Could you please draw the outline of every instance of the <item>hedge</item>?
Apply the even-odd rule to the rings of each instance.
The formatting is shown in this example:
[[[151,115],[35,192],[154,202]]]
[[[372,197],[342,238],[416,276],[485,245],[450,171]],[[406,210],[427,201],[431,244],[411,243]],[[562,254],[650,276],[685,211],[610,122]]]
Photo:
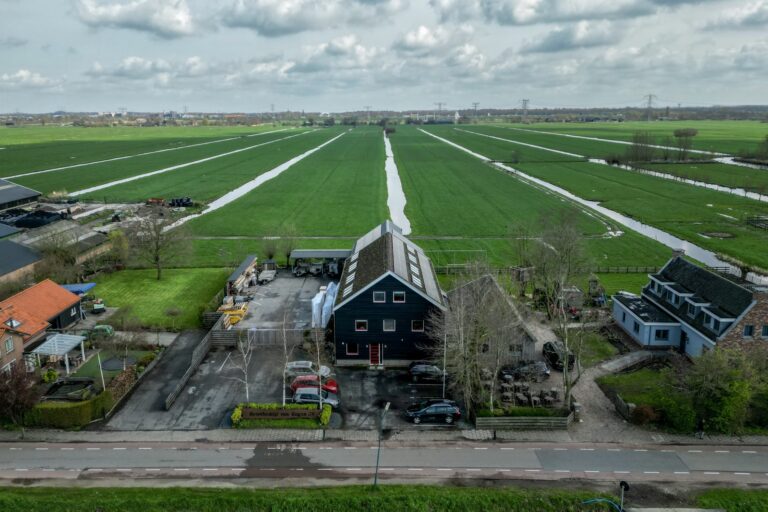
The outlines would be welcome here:
[[[94,420],[104,417],[114,404],[112,394],[107,390],[89,400],[77,402],[48,401],[38,404],[30,411],[25,414],[24,421],[25,426],[32,427],[65,428],[77,428],[82,427]]]
[[[492,411],[486,408],[480,409],[476,412],[476,417],[566,417],[570,413],[567,410],[558,408],[529,407],[508,407],[504,408],[498,407]]]
[[[307,418],[285,419],[252,419],[246,420],[242,419],[242,412],[243,408],[274,410],[281,409],[316,410],[316,405],[294,404],[288,404],[284,405],[275,403],[255,403],[251,402],[238,404],[231,416],[233,427],[239,429],[278,428],[314,429],[324,427],[329,423],[332,413],[332,409],[330,405],[324,403],[322,412],[320,416],[319,421]]]

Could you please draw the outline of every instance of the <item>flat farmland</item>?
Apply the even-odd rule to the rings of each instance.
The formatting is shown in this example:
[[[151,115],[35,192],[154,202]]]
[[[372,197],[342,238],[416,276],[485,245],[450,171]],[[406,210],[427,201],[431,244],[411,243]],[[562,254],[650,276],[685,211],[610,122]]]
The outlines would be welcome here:
[[[141,202],[150,197],[171,197],[188,196],[196,201],[207,202],[219,197],[280,164],[319,145],[341,132],[336,129],[314,131],[231,155],[165,173],[136,180],[85,194],[83,198],[99,201],[118,202]],[[253,138],[249,145],[259,143]]]
[[[300,131],[289,130],[274,133],[266,132],[257,136],[245,137],[238,137],[234,140],[199,146],[185,148],[174,151],[138,156],[128,159],[106,162],[13,178],[13,182],[32,188],[46,194],[58,191],[72,192],[126,178],[214,156],[255,145],[288,137]],[[258,148],[238,154],[242,157],[249,152],[259,152]],[[223,159],[237,159],[239,155],[232,155]],[[199,164],[205,166],[211,163]],[[180,170],[175,172],[185,172]]]
[[[81,127],[48,125],[50,126],[37,126],[0,127],[0,146],[5,148],[0,156],[0,177],[56,167],[83,163],[152,151],[173,148],[278,129],[270,125],[223,127],[218,126],[180,127]]]
[[[719,163],[688,163],[642,164],[642,168],[674,175],[683,178],[734,188],[742,188],[748,191],[756,192],[768,196],[768,170],[762,170]]]
[[[400,127],[390,138],[407,200],[405,212],[411,222],[415,235],[441,235],[471,237],[489,236],[504,237],[516,229],[533,227],[542,214],[554,214],[565,209],[574,215],[585,234],[593,235],[605,233],[606,228],[603,224],[557,196],[543,192],[505,173],[495,170],[469,155],[421,132],[416,127]]]
[[[292,232],[300,236],[359,236],[390,217],[386,204],[387,194],[384,166],[385,155],[381,129],[377,127],[360,127],[351,130],[337,140],[289,168],[277,177],[263,184],[246,195],[219,209],[189,222],[190,228],[196,235],[245,236],[282,235]]]
[[[480,153],[494,160],[505,162],[536,162],[581,161],[585,159],[577,157],[531,147],[511,142],[499,145],[498,140],[467,133],[476,129],[472,127],[466,128],[462,126],[431,126],[423,127],[429,132],[457,143],[469,136],[476,137],[475,145]],[[527,144],[540,145],[546,147],[548,145],[525,139],[531,139],[530,134],[521,132],[511,132],[507,130],[495,128],[496,133],[487,133],[490,135],[513,140]],[[565,152],[571,152],[571,150],[549,144],[553,149]],[[538,135],[542,138],[549,139],[558,138],[547,135]],[[523,133],[523,137],[518,137],[518,133]],[[572,152],[581,155],[585,153]]]
[[[648,131],[661,143],[667,137],[672,137],[674,129],[693,128],[699,132],[693,141],[693,149],[737,154],[743,150],[754,150],[758,143],[763,140],[768,133],[768,124],[757,121],[656,121],[652,122],[631,122],[613,123],[609,122],[593,123],[546,123],[507,125],[519,128],[625,141],[630,141],[636,131]]]

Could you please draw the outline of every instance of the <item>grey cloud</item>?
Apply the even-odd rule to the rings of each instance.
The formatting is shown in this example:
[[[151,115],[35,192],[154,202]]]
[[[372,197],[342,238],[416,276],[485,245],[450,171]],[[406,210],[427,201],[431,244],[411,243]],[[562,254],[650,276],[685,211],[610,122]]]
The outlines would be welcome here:
[[[549,32],[541,39],[527,43],[521,50],[522,53],[546,53],[566,51],[576,49],[610,45],[618,42],[621,38],[620,28],[610,22],[604,21],[596,22],[582,21],[565,27],[558,27]]]
[[[29,41],[25,39],[13,36],[8,36],[0,39],[0,48],[18,48],[27,45]]]
[[[76,4],[76,11],[79,18],[82,22],[96,29],[110,27],[135,30],[150,33],[161,38],[170,39],[190,35],[195,31],[195,25],[193,17],[185,0],[131,0],[105,4],[95,0],[78,0]]]
[[[352,23],[375,23],[403,9],[407,4],[404,0],[236,0],[221,12],[221,19],[228,27],[249,28],[266,37],[278,37],[313,30],[320,30]]]
[[[707,23],[704,28],[713,29],[723,29],[746,28],[768,26],[768,0],[757,0],[757,1],[740,5],[734,8],[723,11],[718,18]]]

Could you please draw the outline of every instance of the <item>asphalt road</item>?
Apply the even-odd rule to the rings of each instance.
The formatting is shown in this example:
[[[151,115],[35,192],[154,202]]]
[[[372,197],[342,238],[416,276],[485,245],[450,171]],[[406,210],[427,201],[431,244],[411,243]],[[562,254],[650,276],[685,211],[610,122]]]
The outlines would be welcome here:
[[[384,442],[381,454],[380,477],[437,478],[561,479],[580,478],[598,480],[628,479],[650,481],[744,483],[768,484],[768,447],[644,447],[591,444],[561,444],[437,443],[429,445],[414,445]],[[0,448],[0,479],[84,479],[121,477],[126,479],[223,477],[282,478],[293,476],[350,479],[372,477],[376,459],[376,446],[369,443],[278,444],[274,443],[241,444],[191,443],[1,443]]]

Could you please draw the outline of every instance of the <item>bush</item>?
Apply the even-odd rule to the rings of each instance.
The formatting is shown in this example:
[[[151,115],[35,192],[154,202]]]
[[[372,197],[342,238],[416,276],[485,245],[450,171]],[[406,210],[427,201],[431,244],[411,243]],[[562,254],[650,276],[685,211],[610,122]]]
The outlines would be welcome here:
[[[320,424],[323,426],[327,426],[330,420],[332,413],[332,408],[329,404],[324,404],[322,412],[320,418]]]
[[[42,379],[44,383],[51,383],[55,382],[58,378],[59,376],[59,372],[53,368],[48,368],[42,376]]]
[[[231,420],[234,428],[243,429],[266,428],[282,428],[315,429],[328,424],[332,413],[332,409],[330,405],[324,404],[319,420],[307,418],[283,419],[242,419],[242,410],[246,408],[268,410],[288,409],[299,410],[315,410],[318,408],[314,405],[296,404],[286,404],[285,406],[275,403],[241,403],[236,407],[231,416]]]
[[[112,396],[108,390],[89,400],[77,402],[48,401],[38,404],[24,416],[24,425],[32,427],[63,428],[80,428],[97,419],[104,417],[114,404]]]
[[[632,413],[632,422],[639,425],[646,425],[650,423],[654,423],[658,421],[659,415],[656,410],[652,407],[648,405],[643,404],[635,407]]]

